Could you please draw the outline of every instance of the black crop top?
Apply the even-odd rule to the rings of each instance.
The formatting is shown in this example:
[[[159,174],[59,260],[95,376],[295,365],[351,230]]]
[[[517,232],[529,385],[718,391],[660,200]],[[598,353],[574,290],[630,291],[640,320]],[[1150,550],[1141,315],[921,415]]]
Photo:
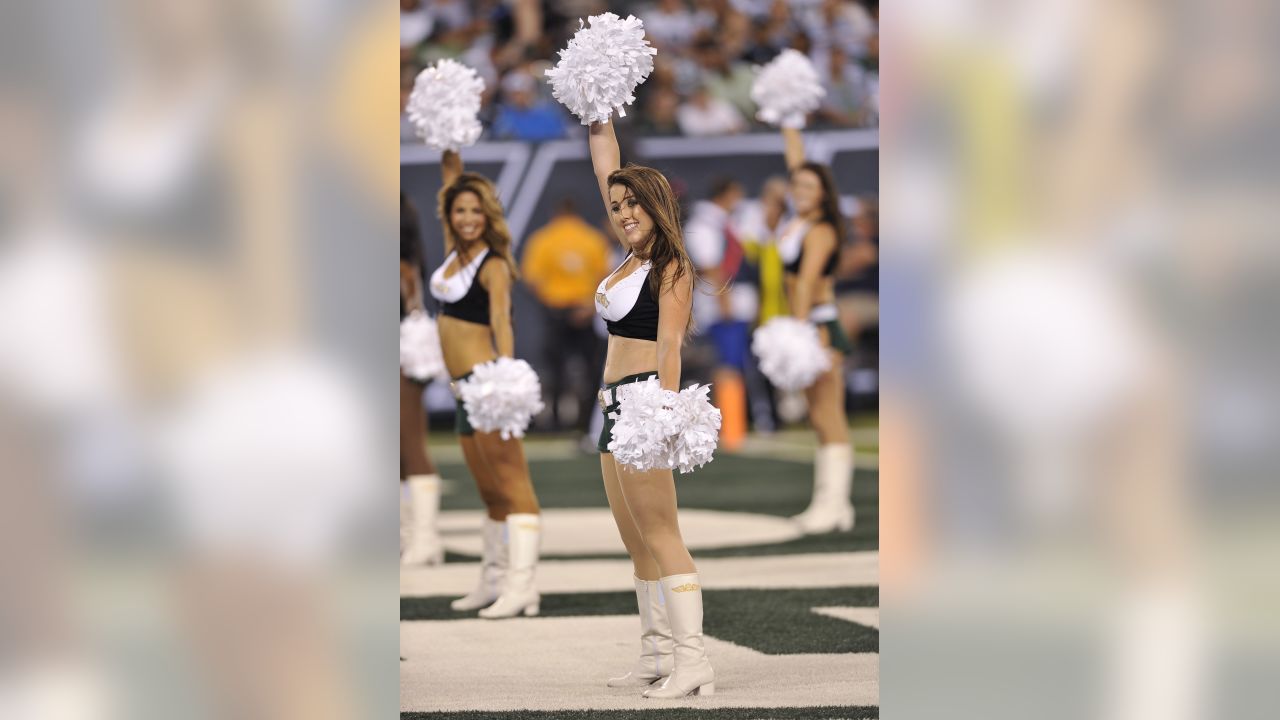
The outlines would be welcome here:
[[[480,263],[476,270],[466,294],[454,304],[440,300],[440,312],[444,315],[465,321],[484,325],[488,325],[490,321],[490,301],[488,292],[479,281],[479,276],[484,266],[492,259],[501,257],[491,252]]]
[[[822,269],[822,277],[828,277],[833,276],[839,260],[839,255],[840,249],[838,245],[833,250]],[[798,274],[799,272],[804,255],[803,236],[800,240],[800,246],[795,258],[793,261],[784,265],[784,272],[788,274]],[[805,234],[807,234],[811,228],[806,228]]]
[[[632,309],[619,321],[606,321],[607,332],[611,335],[653,341],[657,340],[659,309],[652,290],[650,280],[646,275]]]

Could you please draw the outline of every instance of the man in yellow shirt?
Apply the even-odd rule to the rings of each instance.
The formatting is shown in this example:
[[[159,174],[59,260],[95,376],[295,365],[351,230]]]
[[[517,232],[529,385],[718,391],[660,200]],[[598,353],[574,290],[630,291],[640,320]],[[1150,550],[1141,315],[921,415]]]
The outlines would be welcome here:
[[[528,238],[522,259],[522,277],[543,306],[546,317],[544,340],[545,359],[550,373],[548,387],[553,423],[556,430],[566,429],[567,424],[561,422],[561,400],[567,391],[575,392],[577,411],[574,426],[586,433],[595,397],[595,388],[589,379],[600,377],[603,345],[595,330],[593,298],[598,284],[608,273],[608,242],[605,236],[576,213],[572,201],[566,197],[561,202],[554,217]],[[572,375],[569,366],[575,355],[583,361],[584,373]],[[576,377],[580,381],[571,389],[567,381]]]

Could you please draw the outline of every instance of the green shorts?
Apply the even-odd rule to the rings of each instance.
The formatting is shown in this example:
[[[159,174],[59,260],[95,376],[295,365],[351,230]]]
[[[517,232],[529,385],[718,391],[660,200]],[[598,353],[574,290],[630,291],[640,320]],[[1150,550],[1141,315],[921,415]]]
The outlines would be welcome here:
[[[598,393],[598,400],[604,414],[604,422],[597,446],[600,453],[609,453],[608,445],[612,438],[612,429],[616,422],[619,407],[619,403],[614,390],[620,386],[631,383],[642,381],[658,375],[657,371],[650,371],[625,377],[613,383],[606,384],[604,388]]]
[[[831,320],[817,324],[820,326],[825,327],[828,331],[830,346],[847,356],[853,354],[853,347],[842,326],[837,320]]]
[[[456,400],[455,430],[458,435],[465,436],[473,435],[475,432],[469,421],[469,417],[461,398],[457,397],[456,386],[457,383],[470,377],[473,373],[469,372],[462,376],[455,379],[450,383],[450,387],[454,392]]]

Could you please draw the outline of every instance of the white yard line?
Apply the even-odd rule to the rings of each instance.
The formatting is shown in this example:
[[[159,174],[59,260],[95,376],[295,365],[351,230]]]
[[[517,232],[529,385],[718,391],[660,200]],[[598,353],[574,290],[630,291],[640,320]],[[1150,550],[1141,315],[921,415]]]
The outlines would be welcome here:
[[[687,509],[680,512],[680,523],[683,537],[688,547],[695,551],[705,549],[748,546],[786,542],[799,538],[800,532],[792,521],[780,516],[698,509]],[[625,548],[620,539],[611,512],[606,508],[551,508],[543,510],[541,548],[543,557],[601,554],[625,555]],[[483,513],[478,511],[451,511],[440,514],[438,526],[446,548],[454,552],[479,557],[482,551],[481,529]]]
[[[815,607],[813,612],[835,618],[879,629],[880,607],[869,608],[861,607]]]
[[[703,586],[708,589],[787,588],[810,588],[878,585],[878,551],[864,552],[799,554],[756,557],[706,558],[697,561]],[[629,560],[546,560],[537,567],[537,583],[542,593],[629,591],[634,589],[632,565]],[[460,596],[472,590],[478,578],[479,566],[475,563],[450,563],[439,567],[401,569],[401,595],[418,597],[441,596]]]
[[[869,706],[878,705],[878,654],[820,654],[768,655],[711,637],[705,639],[708,654],[716,670],[716,695],[660,702],[641,697],[640,689],[608,689],[603,684],[610,675],[625,673],[634,661],[637,649],[635,616],[598,616],[592,617],[518,619],[501,621],[470,620],[402,622],[401,711],[657,709],[676,706],[723,707],[802,707],[844,705]]]

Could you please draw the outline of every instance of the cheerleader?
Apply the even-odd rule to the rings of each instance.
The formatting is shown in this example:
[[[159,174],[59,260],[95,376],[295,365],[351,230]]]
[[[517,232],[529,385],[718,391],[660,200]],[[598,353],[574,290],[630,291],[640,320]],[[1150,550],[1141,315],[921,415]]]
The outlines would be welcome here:
[[[444,549],[437,530],[437,519],[440,497],[440,478],[435,465],[425,450],[427,426],[422,405],[422,395],[426,384],[405,375],[402,369],[400,376],[400,469],[403,496],[407,488],[408,503],[402,503],[402,565],[435,565],[443,562]],[[420,231],[417,210],[402,192],[400,198],[400,318],[402,322],[411,311],[424,312],[421,283]]]
[[[703,606],[699,575],[678,526],[676,492],[672,470],[635,471],[615,460],[608,447],[619,414],[618,388],[656,376],[664,390],[679,391],[682,344],[690,324],[695,271],[683,244],[676,198],[663,174],[651,168],[631,165],[621,169],[618,145],[611,120],[590,124],[589,145],[594,172],[613,227],[627,252],[624,262],[598,286],[595,307],[605,320],[609,335],[600,402],[606,417],[598,445],[606,494],[623,542],[633,563],[641,627],[641,654],[633,671],[607,681],[609,687],[646,687],[645,698],[673,698],[714,692],[714,672],[704,650],[702,631]]]
[[[831,357],[830,367],[805,389],[811,422],[818,439],[812,500],[806,510],[793,519],[805,533],[814,534],[850,530],[854,523],[854,508],[850,499],[854,458],[844,405],[843,357],[853,350],[838,320],[833,278],[845,232],[838,204],[838,192],[829,168],[819,163],[805,161],[802,135],[797,128],[784,126],[785,156],[790,175],[790,192],[796,216],[780,231],[777,246],[784,265],[784,287],[793,318],[816,324],[824,349]]]
[[[513,357],[514,345],[510,291],[516,272],[509,231],[493,184],[482,175],[464,172],[459,152],[447,149],[442,157],[443,186],[439,194],[438,210],[443,229],[446,258],[431,276],[430,292],[441,304],[438,328],[446,368],[455,383],[471,376],[474,367],[500,357]],[[488,513],[484,520],[481,576],[475,590],[450,604],[457,611],[480,610],[481,617],[490,619],[539,614],[540,597],[534,582],[540,539],[540,511],[519,437],[502,438],[498,432],[478,432],[471,427],[462,399],[458,399],[456,427],[463,453]]]

